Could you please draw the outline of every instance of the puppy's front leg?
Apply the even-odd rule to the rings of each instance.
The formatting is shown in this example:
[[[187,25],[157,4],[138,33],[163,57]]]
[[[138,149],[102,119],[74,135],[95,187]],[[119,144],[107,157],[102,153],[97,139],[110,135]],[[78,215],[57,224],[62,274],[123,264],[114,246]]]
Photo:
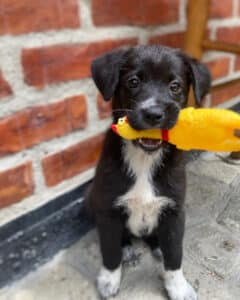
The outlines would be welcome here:
[[[159,233],[160,247],[162,251],[164,263],[164,269],[163,276],[165,287],[169,296],[170,300],[197,300],[197,296],[195,291],[185,278],[182,271],[181,267],[182,261],[182,246],[184,230],[184,214],[185,213],[181,212],[177,215],[173,214],[166,217],[164,221],[159,225]]]
[[[116,295],[119,290],[121,279],[121,269],[122,249],[121,245],[122,241],[123,227],[121,220],[110,216],[99,216],[97,219],[97,226],[99,234],[100,242],[100,246],[102,255],[103,265],[99,273],[97,280],[97,287],[100,294],[103,298],[108,298],[112,296]]]

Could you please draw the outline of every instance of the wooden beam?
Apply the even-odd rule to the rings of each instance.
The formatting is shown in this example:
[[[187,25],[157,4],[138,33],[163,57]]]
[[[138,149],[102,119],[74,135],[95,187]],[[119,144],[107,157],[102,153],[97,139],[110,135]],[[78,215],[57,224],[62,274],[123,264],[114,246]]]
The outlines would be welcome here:
[[[197,59],[201,59],[203,51],[202,43],[204,39],[206,31],[207,25],[209,5],[209,0],[188,0],[187,13],[187,27],[184,38],[184,49],[186,53]],[[188,106],[195,106],[195,102],[193,92],[191,88],[189,95]]]
[[[209,6],[209,0],[189,0],[187,8],[187,29],[184,38],[184,48],[185,52],[198,59],[202,57],[203,50],[202,43],[204,39],[206,31],[207,25]]]
[[[204,40],[202,44],[203,48],[207,50],[211,50],[227,52],[236,54],[240,54],[240,45],[228,43],[223,42],[219,41]]]

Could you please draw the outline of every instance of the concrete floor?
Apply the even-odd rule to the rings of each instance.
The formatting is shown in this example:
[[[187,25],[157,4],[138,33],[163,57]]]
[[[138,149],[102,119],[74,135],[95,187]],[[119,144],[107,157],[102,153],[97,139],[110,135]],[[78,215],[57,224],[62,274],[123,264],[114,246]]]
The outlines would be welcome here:
[[[187,221],[184,250],[184,261],[183,265],[186,276],[198,292],[199,299],[206,300],[236,300],[240,299],[240,182],[240,165],[226,164],[214,154],[206,153],[197,160],[188,164],[188,189],[186,202],[187,212]],[[93,300],[98,299],[94,284],[96,275],[100,266],[100,258],[96,232],[92,231],[71,247],[61,252],[50,262],[25,278],[0,291],[0,300]],[[120,294],[113,299],[118,300],[159,300],[167,299],[159,273],[159,266],[144,245],[136,242],[135,248],[141,255],[139,264],[135,267],[125,266]]]

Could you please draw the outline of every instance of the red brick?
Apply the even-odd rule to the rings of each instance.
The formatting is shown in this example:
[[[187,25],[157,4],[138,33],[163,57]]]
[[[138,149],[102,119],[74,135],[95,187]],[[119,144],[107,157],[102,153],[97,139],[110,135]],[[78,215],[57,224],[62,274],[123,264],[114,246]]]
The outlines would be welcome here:
[[[173,33],[161,35],[151,37],[149,41],[150,44],[158,44],[165,45],[170,47],[183,48],[184,42],[184,32],[177,32]]]
[[[110,25],[108,26],[123,25],[138,25],[143,26],[173,23],[177,22],[179,18],[179,0],[150,0],[146,1],[136,0],[92,0],[92,11],[94,24],[98,26],[103,26]]]
[[[4,97],[9,96],[12,94],[12,90],[10,86],[6,80],[5,80],[1,71],[0,72],[0,98]]]
[[[207,65],[211,72],[212,78],[214,80],[219,78],[224,77],[228,75],[229,71],[230,58],[228,57],[220,57],[222,58],[217,58],[207,63]]]
[[[20,201],[24,198],[33,194],[34,188],[32,165],[31,161],[26,163],[12,169],[0,172],[0,208],[8,206],[12,204]]]
[[[78,7],[77,0],[66,0],[62,1],[56,0],[41,1],[37,0],[19,0],[21,1],[13,0],[1,0],[0,5],[0,34],[13,34],[15,35],[23,33],[42,31],[53,29],[76,28],[80,26],[80,22],[78,12]]]
[[[214,106],[215,106],[224,102],[230,100],[230,99],[240,95],[240,83],[238,82],[236,83],[230,87],[222,89],[218,91],[212,92],[211,95],[211,105]]]
[[[86,107],[85,98],[82,96],[76,96],[78,97],[68,98],[63,101],[57,103],[41,106],[31,108],[17,113],[4,119],[0,120],[0,134],[1,138],[0,149],[0,156],[1,156],[17,152],[30,147],[43,141],[62,136],[72,131],[77,128],[84,128],[86,124]]]
[[[240,69],[240,56],[236,56],[235,60],[235,64],[234,69],[235,71],[239,71]]]
[[[99,94],[98,93],[97,100],[97,105],[99,118],[102,119],[110,117],[111,115],[112,104],[111,101],[104,101],[101,95]]]
[[[222,1],[216,0],[211,0],[210,3],[210,13],[209,11],[210,18],[225,18],[230,17],[232,16],[233,8],[233,1],[231,0],[220,0]]]
[[[115,48],[125,45],[134,45],[137,43],[137,39],[123,39],[121,40],[107,40],[88,44],[72,45],[60,45],[47,47],[28,49],[24,49],[22,53],[22,62],[24,70],[25,82],[30,85],[41,87],[47,84],[71,80],[75,80],[85,78],[90,76],[90,66],[91,62],[95,57]]]
[[[216,39],[219,40],[230,43],[235,43],[239,44],[240,42],[239,35],[240,37],[240,26],[235,26],[233,27],[222,27],[217,30],[217,32]]]
[[[103,135],[97,135],[62,151],[52,155],[45,157],[42,161],[42,165],[45,179],[47,186],[53,186],[86,170],[94,166],[98,159],[101,151],[103,139]]]
[[[80,96],[74,96],[64,100],[67,101],[67,107],[68,105],[67,112],[68,110],[69,120],[70,120],[72,129],[77,129],[82,128],[82,129],[86,127],[87,121],[87,107],[86,100],[84,96],[78,95]]]

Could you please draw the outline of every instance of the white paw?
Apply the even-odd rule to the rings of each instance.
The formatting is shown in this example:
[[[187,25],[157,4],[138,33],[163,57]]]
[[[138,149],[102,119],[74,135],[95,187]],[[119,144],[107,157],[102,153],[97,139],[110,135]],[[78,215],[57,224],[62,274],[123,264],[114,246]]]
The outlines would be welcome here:
[[[97,281],[97,288],[101,296],[101,297],[106,298],[110,298],[108,297],[114,296],[118,293],[120,285],[121,279],[121,265],[119,268],[113,271],[107,270],[106,268],[102,268],[98,276]]]
[[[192,286],[188,283],[183,274],[181,268],[180,270],[174,271],[168,271],[164,274],[165,280],[165,287],[171,300],[197,300],[197,295],[195,291]]]
[[[168,294],[171,300],[197,300],[197,295],[195,291],[191,285],[187,282],[186,282],[185,286],[180,288],[181,289],[167,289]]]

